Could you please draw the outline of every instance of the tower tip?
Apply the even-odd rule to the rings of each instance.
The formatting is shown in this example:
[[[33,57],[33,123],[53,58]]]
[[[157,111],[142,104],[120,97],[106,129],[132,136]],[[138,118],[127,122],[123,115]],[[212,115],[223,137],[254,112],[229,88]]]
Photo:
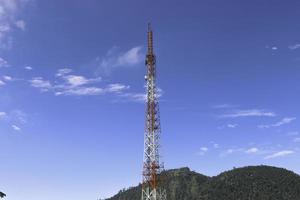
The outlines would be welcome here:
[[[152,31],[151,24],[151,22],[148,22],[148,30],[149,32]]]

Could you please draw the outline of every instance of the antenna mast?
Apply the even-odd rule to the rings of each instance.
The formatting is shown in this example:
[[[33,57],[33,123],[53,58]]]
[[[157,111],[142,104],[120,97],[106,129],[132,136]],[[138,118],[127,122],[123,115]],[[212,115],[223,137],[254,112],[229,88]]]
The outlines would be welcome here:
[[[156,84],[156,57],[154,53],[153,46],[153,33],[150,22],[148,25],[148,33],[147,35],[148,47],[145,64],[147,68],[147,74],[145,77],[147,84],[146,115],[146,122],[144,144],[144,158],[143,171],[142,194],[142,200],[166,200],[166,193],[163,180],[161,173],[164,169],[164,166],[160,163],[159,148],[159,140],[161,131],[159,111],[158,96]]]

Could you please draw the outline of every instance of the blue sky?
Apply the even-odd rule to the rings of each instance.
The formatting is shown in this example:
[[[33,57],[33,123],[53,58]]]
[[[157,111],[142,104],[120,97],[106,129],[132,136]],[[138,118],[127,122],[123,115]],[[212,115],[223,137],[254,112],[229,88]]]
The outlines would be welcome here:
[[[286,2],[274,0],[265,1],[209,0],[198,1],[100,0],[77,1],[0,0],[0,190],[8,194],[7,200],[17,200],[23,198],[34,200],[51,200],[54,195],[57,200],[109,197],[122,188],[136,185],[141,179],[145,106],[144,101],[145,50],[147,22],[152,21],[155,37],[155,51],[157,55],[158,84],[161,89],[160,105],[162,126],[162,153],[166,168],[188,167],[203,174],[216,175],[222,171],[242,166],[264,164],[287,168],[300,174],[300,145],[299,103],[300,95],[300,2],[295,0]]]

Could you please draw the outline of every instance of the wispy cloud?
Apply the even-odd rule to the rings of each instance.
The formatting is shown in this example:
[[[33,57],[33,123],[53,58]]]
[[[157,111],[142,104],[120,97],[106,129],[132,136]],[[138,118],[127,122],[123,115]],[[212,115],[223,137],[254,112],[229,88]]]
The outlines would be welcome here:
[[[246,150],[245,153],[249,154],[253,154],[258,152],[260,150],[258,148],[254,147],[251,148]]]
[[[197,155],[203,156],[204,155],[208,152],[209,149],[206,147],[201,147],[199,152],[197,152]]]
[[[10,111],[8,115],[8,121],[15,124],[26,124],[28,120],[28,116],[24,111],[17,109]]]
[[[73,70],[69,68],[63,68],[58,70],[55,76],[65,80],[69,87],[75,87],[79,86],[93,83],[101,81],[101,77],[93,78],[87,78],[83,76],[79,75],[69,74],[73,72]]]
[[[213,148],[216,149],[220,148],[220,145],[214,142],[211,142]]]
[[[9,82],[13,81],[13,78],[11,76],[5,75],[3,77],[2,75],[2,79],[0,76],[0,86],[6,85],[7,82]]]
[[[224,109],[233,108],[240,107],[238,105],[226,104],[220,104],[212,106],[212,108],[217,109]]]
[[[268,125],[260,125],[257,127],[261,128],[265,128],[278,127],[283,125],[288,124],[297,119],[294,117],[287,117],[285,118],[284,118],[280,121],[276,123]]]
[[[55,95],[71,95],[82,96],[86,96],[99,95],[104,93],[104,90],[102,88],[96,87],[77,87],[75,88],[70,88],[63,90],[55,92]]]
[[[264,48],[268,49],[272,49],[271,50],[275,51],[279,49],[278,47],[273,45],[273,46],[268,45]]]
[[[221,118],[230,118],[247,117],[275,117],[276,115],[275,113],[263,110],[257,109],[251,109],[249,110],[237,110],[233,111],[230,113],[220,115]]]
[[[290,150],[282,150],[284,151],[280,151],[272,154],[268,156],[264,157],[264,159],[271,159],[279,157],[283,157],[294,153],[294,151]]]
[[[0,81],[0,87],[6,84],[5,83],[5,82],[1,80]]]
[[[113,48],[109,50],[105,57],[101,58],[96,58],[95,63],[98,69],[98,71],[108,74],[115,69],[119,67],[129,67],[134,66],[142,62],[144,57],[141,46],[137,46],[132,48],[125,52],[121,52],[118,47],[113,47]]]
[[[65,75],[67,76],[62,76],[63,78],[67,83],[70,87],[76,87],[92,83],[100,81],[102,79],[99,77],[95,78],[91,78],[89,79],[83,76],[75,75]]]
[[[60,77],[65,76],[65,75],[70,73],[74,71],[73,70],[69,68],[60,68],[62,69],[58,69],[56,75],[58,77]]]
[[[120,93],[130,88],[130,86],[128,86],[118,83],[114,83],[116,84],[109,84],[106,89],[108,92]]]
[[[16,27],[22,30],[23,32],[26,28],[26,24],[24,20],[17,20],[15,23]]]
[[[4,74],[3,79],[6,81],[12,81],[13,79],[11,76],[5,75]]]
[[[235,128],[239,125],[237,124],[227,124],[227,127],[230,128]]]
[[[224,150],[220,153],[220,157],[225,157],[232,154],[236,153],[240,152],[238,153],[245,151],[245,149],[243,148],[230,148],[226,149],[224,152]]]
[[[6,117],[7,115],[7,113],[6,112],[2,112],[1,110],[0,115],[0,119],[2,119]]]
[[[128,93],[124,93],[118,96],[122,98],[122,101],[128,101],[142,103],[146,102],[147,98],[147,97],[146,93],[134,93],[126,92]]]
[[[34,69],[30,66],[25,66],[24,69],[30,71]]]
[[[9,67],[9,64],[8,63],[4,58],[0,57],[0,68],[5,67]],[[1,30],[0,33],[1,35]],[[1,39],[0,41],[1,43]],[[0,26],[0,28],[1,28],[1,27]]]
[[[8,112],[1,111],[0,114],[0,119],[9,124],[13,124],[10,126],[16,130],[18,126],[19,129],[19,125],[25,125],[27,123],[27,119],[28,117],[26,113],[21,110],[16,109]]]
[[[20,127],[16,125],[12,125],[12,128],[16,131],[21,131],[21,128]]]
[[[140,93],[142,92],[132,92],[128,91],[126,92],[122,92],[117,96],[121,98],[115,101],[124,102],[130,102],[145,103],[147,100],[147,96],[146,92]],[[156,98],[161,98],[164,93],[164,92],[161,88],[157,88]],[[125,89],[129,89],[129,86],[128,88]]]
[[[1,0],[0,3],[0,48],[8,48],[11,46],[12,42],[12,37],[10,33],[15,29],[19,29],[24,30],[25,28],[25,21],[21,19],[18,19],[18,16],[20,16],[20,12],[22,9],[30,0]]]
[[[140,46],[136,46],[138,47],[135,47],[122,54],[121,54],[117,57],[115,65],[118,66],[126,66],[124,65],[131,66],[140,63],[143,59],[143,54],[141,52],[142,47]]]
[[[290,45],[289,48],[291,50],[295,50],[299,48],[300,48],[300,44],[293,44],[295,45]]]
[[[101,82],[101,77],[92,78],[88,78],[84,76],[80,75],[75,75],[71,73],[74,71],[68,68],[62,68],[64,69],[59,69],[55,75],[55,80],[51,82],[51,81],[43,79],[42,77],[38,77],[32,78],[29,82],[32,87],[37,88],[42,92],[53,92],[57,96],[63,95],[70,96],[89,96],[94,95],[113,94],[124,95],[124,92],[130,88],[130,86],[119,83],[115,83],[102,86],[99,86],[98,83]]]
[[[49,82],[51,81],[45,80],[41,77],[34,77],[36,78],[31,78],[33,79],[29,80],[29,84],[30,83],[32,87],[38,88],[43,92],[50,91],[48,90],[52,89],[52,84]]]

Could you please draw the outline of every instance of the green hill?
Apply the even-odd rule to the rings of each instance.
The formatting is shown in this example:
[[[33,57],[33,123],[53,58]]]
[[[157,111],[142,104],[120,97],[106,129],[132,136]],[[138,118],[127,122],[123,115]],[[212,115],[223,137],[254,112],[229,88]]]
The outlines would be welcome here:
[[[300,200],[300,176],[288,170],[280,168],[265,166],[257,166],[253,167],[247,167],[234,169],[223,173],[217,176],[211,178],[189,170],[189,168],[184,168],[169,170],[165,172],[166,177],[168,200]],[[120,191],[118,194],[106,200],[140,200],[141,196],[141,184],[139,186]]]
[[[166,188],[168,196],[168,199],[192,200],[196,200],[195,195],[193,194],[198,194],[200,191],[201,185],[205,183],[209,178],[209,177],[190,171],[189,168],[181,168],[179,169],[169,170],[165,172],[167,186]],[[138,186],[130,188],[126,190],[122,190],[116,195],[106,200],[141,200],[141,185]]]

